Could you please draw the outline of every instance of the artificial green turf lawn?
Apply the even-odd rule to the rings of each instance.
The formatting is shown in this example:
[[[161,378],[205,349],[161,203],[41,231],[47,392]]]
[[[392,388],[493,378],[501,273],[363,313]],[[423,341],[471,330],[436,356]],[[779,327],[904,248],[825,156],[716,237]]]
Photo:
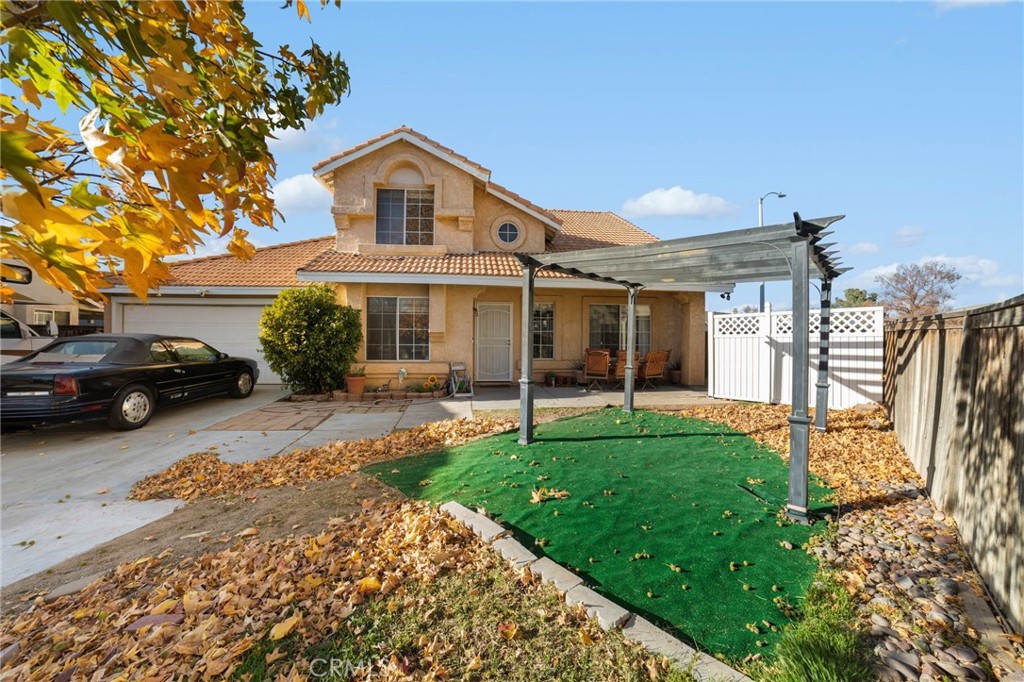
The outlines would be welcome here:
[[[612,408],[537,426],[534,445],[518,446],[516,433],[501,434],[438,453],[410,457],[368,467],[366,472],[414,497],[441,503],[454,499],[472,509],[484,507],[530,548],[576,570],[592,586],[630,609],[670,627],[707,650],[737,661],[775,642],[779,635],[763,625],[764,619],[780,627],[787,621],[772,599],[781,596],[796,606],[812,580],[817,563],[799,547],[824,527],[776,523],[787,493],[788,469],[778,455],[723,425],[647,412],[627,414]],[[531,490],[539,486],[568,490],[570,498],[530,504]],[[811,481],[812,500],[830,492]],[[785,550],[779,542],[788,541],[795,549]],[[746,624],[757,624],[761,633],[752,632]],[[743,487],[769,502],[763,503]]]

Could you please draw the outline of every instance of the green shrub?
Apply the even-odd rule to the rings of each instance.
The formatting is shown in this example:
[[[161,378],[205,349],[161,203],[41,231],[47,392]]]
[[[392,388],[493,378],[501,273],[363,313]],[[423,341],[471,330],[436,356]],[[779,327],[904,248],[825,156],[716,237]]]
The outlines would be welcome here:
[[[341,387],[362,341],[360,311],[336,303],[335,293],[328,285],[318,284],[301,289],[290,289],[281,292],[270,306],[265,309],[260,320],[260,341],[267,364],[292,389],[320,393]]]

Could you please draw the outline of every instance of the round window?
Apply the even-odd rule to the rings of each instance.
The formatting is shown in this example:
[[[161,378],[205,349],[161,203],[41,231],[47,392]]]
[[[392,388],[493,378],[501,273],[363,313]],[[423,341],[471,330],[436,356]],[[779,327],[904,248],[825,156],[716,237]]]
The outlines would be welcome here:
[[[507,244],[513,244],[517,242],[519,238],[519,230],[518,226],[511,222],[506,222],[499,226],[497,233],[500,240]]]

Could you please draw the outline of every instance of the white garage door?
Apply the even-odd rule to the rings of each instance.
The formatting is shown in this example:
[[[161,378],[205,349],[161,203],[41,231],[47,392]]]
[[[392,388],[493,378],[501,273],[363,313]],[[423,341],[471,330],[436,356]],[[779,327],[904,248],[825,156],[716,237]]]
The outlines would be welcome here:
[[[138,304],[126,304],[122,306],[122,331],[127,332],[179,335],[197,338],[209,344],[218,350],[232,355],[254,359],[258,362],[260,372],[259,383],[281,383],[280,378],[270,370],[263,357],[258,338],[258,324],[264,305],[184,305],[153,303],[148,305]]]

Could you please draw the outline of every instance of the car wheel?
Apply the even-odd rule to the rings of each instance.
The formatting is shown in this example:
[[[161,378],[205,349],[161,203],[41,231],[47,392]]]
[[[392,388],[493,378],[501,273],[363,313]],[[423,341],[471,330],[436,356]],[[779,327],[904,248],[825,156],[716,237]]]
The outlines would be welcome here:
[[[117,395],[112,403],[108,422],[113,428],[119,430],[131,430],[141,428],[150,420],[155,410],[155,400],[152,390],[143,385],[135,384],[123,388]]]
[[[254,390],[254,381],[252,372],[247,369],[240,371],[228,392],[230,397],[238,399],[248,398]]]

